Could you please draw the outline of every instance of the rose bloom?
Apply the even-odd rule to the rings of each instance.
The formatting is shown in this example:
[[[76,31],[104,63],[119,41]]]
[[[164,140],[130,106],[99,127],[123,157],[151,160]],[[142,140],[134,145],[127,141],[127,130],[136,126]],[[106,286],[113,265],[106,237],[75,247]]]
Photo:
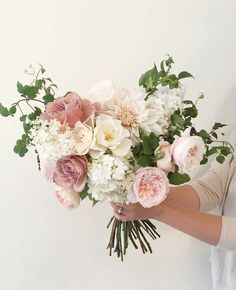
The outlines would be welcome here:
[[[189,130],[186,130],[183,135],[182,137],[178,137],[174,142],[171,147],[171,150],[173,158],[175,163],[179,168],[179,172],[182,173],[186,173],[188,174],[200,165],[201,160],[203,159],[204,149],[204,143],[201,137],[197,136],[189,136]]]
[[[127,198],[129,202],[134,203],[138,202],[144,207],[149,208],[156,205],[160,203],[166,198],[169,191],[169,182],[165,172],[159,168],[151,167],[147,167],[143,168],[140,168],[136,173],[134,182],[130,188],[128,192]]]
[[[114,155],[119,156],[123,156],[127,155],[129,151],[132,144],[131,140],[128,137],[130,136],[129,131],[122,126],[120,120],[117,120],[108,115],[102,114],[96,118],[96,126],[94,130],[94,136],[91,148],[90,153],[92,157],[97,158],[103,154],[107,149],[110,149]]]
[[[93,138],[93,131],[91,127],[86,124],[79,121],[75,124],[75,126],[73,132],[73,136],[76,141],[76,150],[78,155],[83,155],[87,154],[90,148]]]
[[[160,142],[160,143],[157,149],[156,149],[154,154],[156,155],[160,155],[159,154],[163,157],[159,159],[157,161],[157,167],[162,169],[163,170],[167,173],[171,171],[174,171],[174,165],[172,161],[171,150],[171,146],[168,142],[164,141],[162,142]]]
[[[62,124],[66,123],[72,128],[74,127],[77,121],[85,122],[89,120],[93,116],[95,112],[95,108],[89,100],[80,98],[80,96],[75,93],[70,93],[63,97],[59,97],[54,101],[47,104],[46,107],[45,113],[41,114],[40,118],[44,120],[56,119]]]
[[[78,192],[76,192],[71,188],[62,188],[58,187],[55,192],[56,196],[59,201],[63,206],[64,207],[69,210],[73,209],[79,206],[80,202],[80,196]]]
[[[88,162],[85,156],[73,155],[69,155],[57,161],[55,169],[53,176],[53,180],[57,185],[66,189],[72,187],[74,191],[79,192],[81,192],[84,188],[87,181],[87,164]]]

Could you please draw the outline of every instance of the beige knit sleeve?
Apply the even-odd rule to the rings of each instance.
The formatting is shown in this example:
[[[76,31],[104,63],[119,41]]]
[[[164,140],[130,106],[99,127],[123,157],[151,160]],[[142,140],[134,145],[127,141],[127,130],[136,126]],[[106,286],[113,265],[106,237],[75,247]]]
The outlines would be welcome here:
[[[200,201],[200,211],[208,211],[216,207],[222,200],[227,189],[228,183],[228,178],[230,167],[230,162],[227,161],[223,164],[218,164],[215,160],[212,164],[210,169],[201,178],[196,180],[189,183],[196,191],[199,197]]]
[[[236,251],[236,233],[235,235],[236,229],[236,218],[232,217],[224,216],[222,216],[222,223],[220,239],[217,245],[217,248],[230,251]]]

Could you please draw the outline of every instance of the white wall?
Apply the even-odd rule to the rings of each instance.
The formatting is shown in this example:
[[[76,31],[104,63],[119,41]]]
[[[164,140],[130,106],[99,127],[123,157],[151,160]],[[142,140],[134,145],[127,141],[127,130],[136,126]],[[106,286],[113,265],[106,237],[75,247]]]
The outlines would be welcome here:
[[[98,1],[86,0],[20,0],[0,1],[0,96],[0,101],[6,104],[13,103],[17,96],[15,84],[17,80],[24,80],[23,70],[30,64],[43,63],[50,75],[60,87],[59,94],[72,89],[83,95],[97,81],[109,77],[121,86],[135,86],[141,73],[152,65],[154,61],[158,63],[166,53],[172,54],[176,62],[176,70],[185,69],[193,73],[197,80],[188,82],[189,98],[195,98],[202,90],[207,97],[200,104],[201,113],[199,119],[199,125],[208,127],[216,120],[229,123],[228,133],[235,126],[236,64],[236,25],[235,20],[236,2],[232,0],[182,0],[176,1],[142,0],[102,0]],[[78,210],[68,213],[58,203],[53,195],[51,185],[45,183],[37,170],[33,153],[22,159],[12,153],[12,148],[16,139],[21,133],[21,128],[14,119],[4,119],[0,118],[0,180],[1,184],[0,205],[0,289],[11,290],[73,290],[77,289],[90,290],[139,290],[148,289],[171,290],[211,290],[209,255],[209,247],[204,244],[161,224],[156,223],[163,238],[153,243],[154,254],[142,256],[142,254],[131,250],[123,263],[108,255],[106,248],[108,233],[105,226],[111,214],[111,209],[106,203],[93,208],[85,201]]]

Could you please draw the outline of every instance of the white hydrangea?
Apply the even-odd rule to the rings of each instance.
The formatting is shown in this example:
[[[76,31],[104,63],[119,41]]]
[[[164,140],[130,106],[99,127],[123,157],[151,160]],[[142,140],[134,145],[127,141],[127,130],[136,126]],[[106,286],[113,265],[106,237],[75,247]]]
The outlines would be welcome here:
[[[73,154],[79,154],[78,149],[79,149],[78,144],[78,139],[76,134],[76,128],[72,130],[69,126],[65,125],[62,126],[60,122],[56,119],[52,119],[49,121],[37,119],[36,121],[31,122],[32,126],[29,135],[32,140],[31,145],[33,145],[38,153],[41,161],[50,160],[54,160],[56,161],[61,158],[68,155]],[[91,138],[92,141],[92,135]]]
[[[156,133],[157,135],[166,134],[170,123],[170,118],[173,113],[178,109],[182,109],[182,105],[183,97],[184,93],[182,88],[174,89],[170,89],[169,87],[165,86],[166,87],[161,87],[153,94],[155,95],[150,96],[146,102],[146,106],[150,113],[151,112],[156,116],[158,116],[158,120],[154,125],[152,124],[150,128],[152,132]]]
[[[88,191],[94,199],[101,201],[106,200],[116,202],[125,202],[128,188],[133,180],[134,176],[133,169],[129,163],[128,159],[126,159],[106,154],[101,156],[97,159],[92,160],[88,167],[88,174],[89,178],[88,183],[89,190]]]

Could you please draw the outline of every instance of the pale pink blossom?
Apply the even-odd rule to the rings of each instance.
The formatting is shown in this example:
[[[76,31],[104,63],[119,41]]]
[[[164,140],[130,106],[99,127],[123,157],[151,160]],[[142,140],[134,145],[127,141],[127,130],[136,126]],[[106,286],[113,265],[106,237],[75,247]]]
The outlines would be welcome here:
[[[167,173],[171,172],[169,171],[174,171],[174,165],[172,160],[171,151],[171,144],[165,141],[163,141],[162,143],[161,141],[155,152],[156,157],[158,157],[157,162],[157,167],[162,169],[163,170]]]
[[[201,137],[197,136],[190,136],[189,133],[189,129],[185,131],[182,137],[177,137],[171,147],[172,156],[175,163],[178,167],[180,173],[186,173],[188,174],[200,165],[201,160],[203,159],[204,149],[204,143]]]
[[[73,155],[69,155],[57,161],[53,177],[53,181],[59,186],[63,188],[68,188],[72,187],[76,192],[81,192],[84,188],[87,181],[87,164],[88,162],[85,156]]]
[[[80,96],[75,93],[70,93],[63,97],[59,97],[54,101],[47,104],[45,112],[40,116],[41,119],[46,120],[56,119],[62,124],[68,124],[72,129],[78,121],[85,122],[89,121],[94,115],[95,111],[95,107],[89,100],[80,98]]]
[[[149,208],[156,205],[160,203],[166,198],[169,191],[169,182],[165,172],[159,168],[151,167],[147,167],[143,168],[140,168],[136,173],[134,182],[130,188],[128,192],[127,198],[129,202],[134,203],[138,202],[144,207]]]
[[[56,196],[59,201],[63,206],[64,207],[69,210],[73,209],[79,206],[80,202],[80,197],[79,193],[73,190],[73,188],[62,188],[58,187],[55,191]]]

